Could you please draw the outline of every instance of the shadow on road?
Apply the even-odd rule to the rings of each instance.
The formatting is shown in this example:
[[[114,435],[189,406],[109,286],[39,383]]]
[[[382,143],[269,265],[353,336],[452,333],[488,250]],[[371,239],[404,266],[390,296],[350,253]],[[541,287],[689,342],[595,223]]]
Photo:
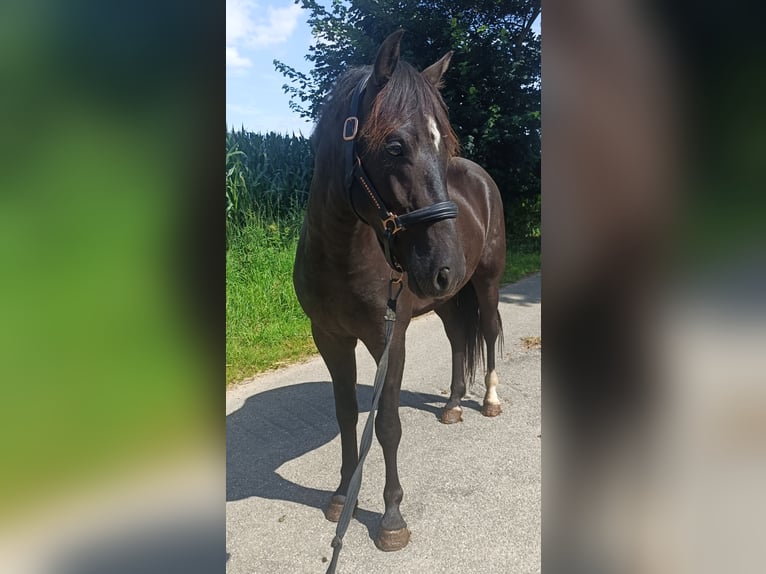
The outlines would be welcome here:
[[[277,470],[286,463],[318,448],[334,439],[338,432],[335,416],[332,386],[330,382],[307,382],[266,391],[249,397],[241,408],[226,417],[226,501],[235,501],[255,496],[261,498],[289,501],[313,508],[322,513],[332,494],[332,490],[316,489],[291,482],[278,474]],[[402,390],[400,400],[401,407],[412,408],[431,413],[438,418],[446,397]],[[361,508],[357,510],[356,519],[367,527],[370,537],[374,538],[382,514]],[[358,385],[357,391],[361,417],[366,416],[372,397],[372,386]],[[340,479],[340,451],[326,463],[337,470],[337,480]]]
[[[541,275],[537,273],[518,282],[502,287],[500,291],[500,302],[514,305],[527,306],[541,303]]]

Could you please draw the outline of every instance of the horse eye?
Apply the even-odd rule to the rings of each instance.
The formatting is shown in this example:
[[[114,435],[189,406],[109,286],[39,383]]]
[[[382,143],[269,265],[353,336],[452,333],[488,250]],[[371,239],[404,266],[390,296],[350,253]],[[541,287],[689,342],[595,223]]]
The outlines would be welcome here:
[[[393,141],[386,144],[385,147],[386,151],[391,155],[396,156],[400,156],[403,152],[403,148],[402,144],[398,141]]]

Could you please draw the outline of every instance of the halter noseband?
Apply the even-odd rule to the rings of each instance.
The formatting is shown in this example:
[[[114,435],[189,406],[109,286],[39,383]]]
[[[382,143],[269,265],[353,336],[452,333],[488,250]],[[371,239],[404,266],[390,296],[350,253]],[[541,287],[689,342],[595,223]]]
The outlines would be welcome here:
[[[356,154],[355,143],[359,128],[358,116],[361,97],[364,92],[370,76],[368,75],[357,84],[352,96],[349,114],[343,125],[345,186],[351,206],[359,219],[367,223],[359,214],[353,202],[352,191],[355,176],[368,198],[376,208],[384,233],[383,248],[386,259],[391,268],[399,272],[403,271],[392,250],[394,235],[412,225],[430,223],[446,219],[457,218],[458,207],[453,201],[443,201],[399,215],[389,210],[364,170],[360,157]]]

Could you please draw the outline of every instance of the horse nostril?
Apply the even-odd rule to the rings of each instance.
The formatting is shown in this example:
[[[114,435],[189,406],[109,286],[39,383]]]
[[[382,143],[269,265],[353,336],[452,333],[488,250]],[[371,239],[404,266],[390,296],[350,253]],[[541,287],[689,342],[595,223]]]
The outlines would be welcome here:
[[[450,271],[449,267],[442,267],[437,274],[435,281],[436,286],[438,290],[442,291],[446,290],[449,285],[449,275]]]

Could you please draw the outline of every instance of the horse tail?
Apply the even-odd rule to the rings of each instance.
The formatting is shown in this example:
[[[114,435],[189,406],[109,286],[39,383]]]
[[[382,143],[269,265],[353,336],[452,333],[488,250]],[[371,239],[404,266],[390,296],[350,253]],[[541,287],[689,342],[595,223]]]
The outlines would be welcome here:
[[[473,283],[469,282],[458,292],[456,304],[465,333],[465,357],[464,372],[466,384],[470,387],[474,379],[477,364],[481,361],[482,368],[485,362],[484,349],[484,339],[481,328],[479,304]]]
[[[498,349],[498,356],[501,357],[503,356],[504,346],[504,336],[502,319],[500,313],[499,308],[497,311],[498,331],[498,335],[496,344]]]

